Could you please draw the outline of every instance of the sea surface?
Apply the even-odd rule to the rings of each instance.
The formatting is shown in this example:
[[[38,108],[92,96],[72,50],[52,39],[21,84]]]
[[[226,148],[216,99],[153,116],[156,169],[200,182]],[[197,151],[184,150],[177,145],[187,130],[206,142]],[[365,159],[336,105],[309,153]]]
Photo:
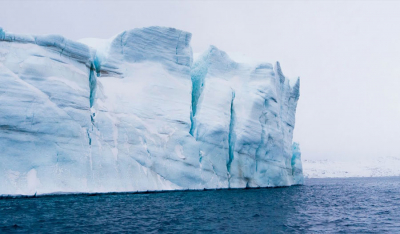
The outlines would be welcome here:
[[[222,233],[386,233],[400,233],[400,177],[383,177],[379,178],[307,179],[305,185],[283,188],[199,191],[135,194],[66,195],[0,199],[0,233],[74,233],[157,233],[161,232],[174,233],[199,233],[203,232]]]

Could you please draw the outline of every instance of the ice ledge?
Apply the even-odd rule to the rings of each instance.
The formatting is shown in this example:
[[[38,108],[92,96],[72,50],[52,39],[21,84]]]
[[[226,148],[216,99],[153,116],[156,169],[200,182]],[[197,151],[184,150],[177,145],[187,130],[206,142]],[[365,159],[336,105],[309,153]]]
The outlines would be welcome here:
[[[86,64],[89,68],[94,58],[95,51],[84,44],[67,39],[65,37],[58,35],[45,35],[37,36],[18,34],[11,33],[7,32],[0,28],[0,41],[20,43],[24,43],[35,44],[46,48],[60,54],[60,56],[65,56],[75,60],[81,63]]]
[[[77,42],[58,35],[29,35],[17,34],[5,31],[0,27],[0,41],[20,43],[26,43],[35,44],[46,48],[60,54],[60,56],[65,56],[85,64],[90,68],[95,62],[101,74],[121,74],[117,67],[124,62],[135,63],[146,61],[158,62],[166,65],[169,70],[175,72],[185,71],[189,75],[192,62],[192,51],[190,45],[192,34],[184,31],[173,28],[153,26],[149,27],[134,29],[125,31],[107,40],[97,39],[82,39]]]
[[[170,71],[178,75],[182,74],[187,75],[190,73],[190,68],[192,64],[192,51],[190,45],[192,34],[184,31],[173,28],[153,26],[144,28],[128,30],[121,33],[109,39],[81,39],[79,41],[92,47],[97,51],[96,55],[99,62],[100,70],[100,74],[111,76],[120,76],[123,72],[121,65],[124,63],[140,63],[146,61],[161,63]]]

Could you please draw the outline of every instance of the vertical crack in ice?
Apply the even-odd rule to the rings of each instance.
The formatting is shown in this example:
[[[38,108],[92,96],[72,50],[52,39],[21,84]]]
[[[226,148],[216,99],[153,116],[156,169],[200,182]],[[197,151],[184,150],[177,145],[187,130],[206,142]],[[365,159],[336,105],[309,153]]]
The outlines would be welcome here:
[[[199,159],[200,167],[202,167],[202,165],[203,153],[200,149],[199,152]]]
[[[181,36],[182,32],[182,30],[179,34],[176,47],[176,55],[178,55],[178,50]],[[176,63],[178,63],[178,56],[176,56]]]
[[[124,31],[120,36],[120,42],[121,50],[121,54],[124,55],[124,48],[125,44],[123,44],[123,38],[126,34],[128,32]]]
[[[206,56],[198,60],[193,66],[191,70],[192,90],[191,112],[190,117],[191,123],[191,127],[189,133],[193,136],[195,136],[196,128],[196,117],[197,109],[199,102],[199,100],[203,90],[205,81],[205,77],[208,71],[209,64],[208,59],[208,53]]]
[[[89,159],[90,169],[92,173],[92,178],[93,176],[93,168],[92,153],[92,145],[91,147],[92,142],[92,138],[91,138],[89,129],[86,129],[87,135],[89,142],[89,156],[88,154]],[[57,156],[58,158],[58,155]]]
[[[94,104],[97,87],[97,77],[95,76],[100,76],[100,74],[101,62],[99,57],[97,54],[97,50],[92,58],[92,60],[90,70],[89,79],[90,97],[90,108],[92,108]],[[95,75],[95,71],[96,73],[96,75]]]
[[[92,150],[92,140],[91,133],[93,133],[94,121],[95,114],[92,109],[93,105],[94,105],[96,92],[97,88],[97,79],[96,75],[97,74],[98,77],[100,74],[100,63],[99,59],[97,55],[97,51],[95,51],[95,53],[93,57],[92,58],[91,64],[89,72],[89,96],[90,112],[91,128],[91,132],[89,127],[87,130],[87,134],[89,146],[89,157],[90,169],[92,173],[92,179],[94,176],[93,171]]]
[[[97,78],[98,77],[100,76],[101,62],[100,58],[97,54],[97,50],[93,59],[94,70],[96,71]]]
[[[236,117],[234,107],[235,92],[233,90],[232,92],[232,97],[230,111],[230,119],[229,130],[228,143],[229,147],[228,149],[229,155],[227,163],[228,181],[228,185],[230,188],[231,170],[231,164],[234,158],[234,151],[236,139],[236,135],[234,131],[236,119],[235,120]]]
[[[87,129],[87,134],[89,142],[89,145],[91,145],[91,139],[89,131],[89,129]]]
[[[96,70],[95,66],[95,62],[92,62],[90,69],[89,80],[90,96],[89,94],[90,106],[91,109],[94,104],[95,97],[97,85],[97,80],[95,76],[94,71]]]

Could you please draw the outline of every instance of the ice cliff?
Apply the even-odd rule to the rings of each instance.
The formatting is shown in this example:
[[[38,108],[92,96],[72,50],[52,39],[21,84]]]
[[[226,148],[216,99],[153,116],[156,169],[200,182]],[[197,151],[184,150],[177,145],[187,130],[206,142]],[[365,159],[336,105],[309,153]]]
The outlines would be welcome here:
[[[101,192],[220,188],[232,188],[285,186],[302,183],[302,169],[298,145],[292,143],[296,107],[299,96],[299,80],[292,84],[282,73],[279,63],[274,66],[268,63],[253,65],[235,62],[224,52],[212,46],[199,58],[193,62],[190,44],[191,34],[177,29],[160,27],[151,27],[126,31],[108,40],[86,39],[76,42],[57,35],[40,36],[18,35],[0,30],[0,194],[38,194],[64,192]]]

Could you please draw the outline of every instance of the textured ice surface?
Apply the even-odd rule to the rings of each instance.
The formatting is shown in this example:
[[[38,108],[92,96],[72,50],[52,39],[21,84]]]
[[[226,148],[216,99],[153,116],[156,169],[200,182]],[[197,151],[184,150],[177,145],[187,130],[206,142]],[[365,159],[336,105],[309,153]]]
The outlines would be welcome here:
[[[292,146],[292,139],[297,101],[299,97],[299,81],[292,84],[283,76],[279,63],[251,65],[235,62],[225,53],[212,46],[194,62],[190,45],[191,34],[177,29],[160,27],[150,27],[126,31],[108,40],[88,39],[74,42],[57,35],[41,36],[17,35],[0,30],[0,159],[0,194],[37,194],[60,192],[93,192],[158,190],[282,186],[302,183],[301,160],[297,145]]]

